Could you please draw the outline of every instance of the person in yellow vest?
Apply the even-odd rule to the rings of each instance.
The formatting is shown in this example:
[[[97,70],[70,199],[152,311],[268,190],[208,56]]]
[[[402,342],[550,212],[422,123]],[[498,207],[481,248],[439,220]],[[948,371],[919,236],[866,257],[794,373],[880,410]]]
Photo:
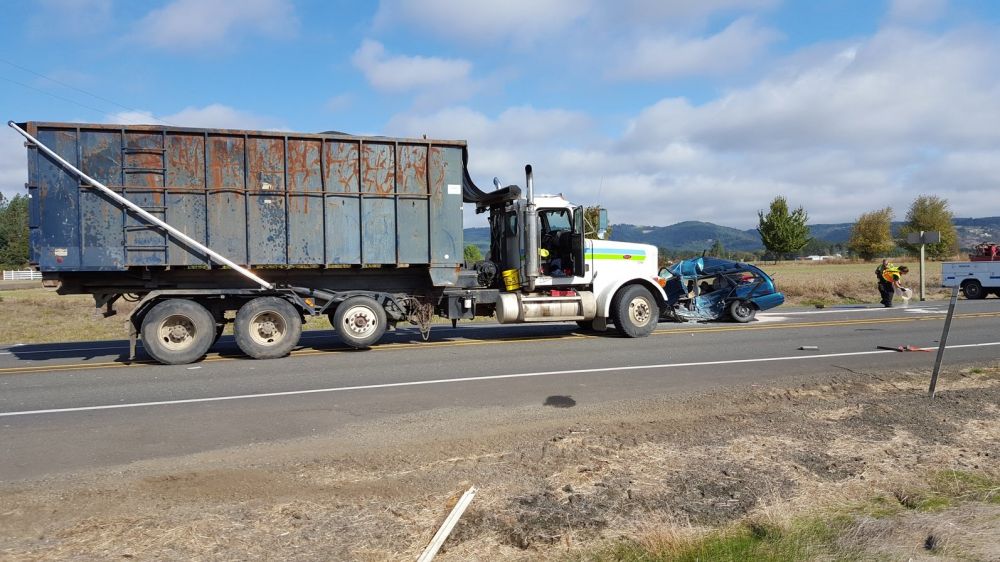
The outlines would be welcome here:
[[[883,259],[881,263],[875,270],[878,285],[877,285],[880,296],[880,301],[883,306],[890,307],[892,303],[893,294],[894,290],[891,282],[886,280],[882,275],[887,267],[896,267],[885,259]]]
[[[908,267],[904,266],[896,266],[888,263],[882,272],[883,280],[888,283],[893,287],[893,293],[897,292],[902,293],[907,289],[900,284],[901,276],[908,273]],[[892,301],[893,295],[891,292],[887,297],[887,302],[884,298],[883,303],[885,307],[892,307]]]

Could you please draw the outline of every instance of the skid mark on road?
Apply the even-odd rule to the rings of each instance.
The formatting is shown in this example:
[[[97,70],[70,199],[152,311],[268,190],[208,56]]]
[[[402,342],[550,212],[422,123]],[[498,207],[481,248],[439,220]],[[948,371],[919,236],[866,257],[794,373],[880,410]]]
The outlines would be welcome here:
[[[742,359],[632,366],[624,366],[554,371],[549,371],[441,379],[326,388],[251,394],[117,404],[5,412],[0,412],[0,417],[6,417],[83,412],[202,403],[297,396],[316,394],[435,385],[568,375],[581,375],[611,372],[621,372],[706,366],[791,361],[803,361],[833,358],[898,353],[894,350],[870,351]],[[950,350],[994,346],[1000,346],[1000,342],[985,342],[974,344],[968,344],[945,346]],[[937,348],[925,348],[933,351]]]

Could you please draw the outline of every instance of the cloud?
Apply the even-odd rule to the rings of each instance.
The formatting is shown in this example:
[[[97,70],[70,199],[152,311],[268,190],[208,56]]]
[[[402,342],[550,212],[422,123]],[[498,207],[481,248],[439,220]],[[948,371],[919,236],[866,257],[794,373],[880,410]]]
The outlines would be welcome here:
[[[391,55],[380,42],[365,39],[352,56],[352,62],[362,73],[373,89],[386,94],[414,94],[414,106],[428,111],[465,100],[486,88],[494,79],[475,79],[471,77],[472,63],[464,59],[400,55]]]
[[[773,71],[746,87],[729,90],[706,102],[668,96],[626,117],[619,134],[607,134],[613,127],[598,128],[586,114],[552,108],[516,107],[491,115],[463,107],[395,116],[385,127],[393,134],[469,139],[470,173],[483,186],[495,175],[520,184],[523,163],[534,163],[540,192],[562,191],[576,203],[604,203],[616,221],[663,226],[685,220],[702,220],[746,228],[755,226],[757,209],[766,209],[773,197],[784,194],[793,206],[804,205],[813,222],[850,222],[863,212],[891,205],[900,217],[918,193],[932,193],[948,199],[956,216],[1000,216],[1000,159],[996,159],[1000,139],[1000,76],[991,70],[1000,67],[1000,40],[988,29],[967,27],[931,35],[891,25],[867,39],[812,47],[779,60]]]
[[[948,5],[948,0],[892,0],[889,8],[888,15],[889,20],[896,23],[925,23],[935,21],[946,12]]]
[[[666,23],[674,26],[705,22],[707,18],[724,14],[739,13],[751,13],[769,10],[779,4],[779,0],[703,0],[695,2],[688,0],[620,0],[614,3],[593,1],[591,19],[615,24],[624,23],[631,25],[650,25],[661,26]]]
[[[463,44],[488,45],[506,42],[520,48],[543,42],[563,42],[565,32],[583,27],[591,31],[638,25],[642,26],[685,25],[722,13],[757,11],[773,7],[779,0],[705,0],[694,2],[687,0],[623,0],[613,3],[596,0],[511,0],[504,2],[469,2],[465,0],[380,0],[375,20],[375,29],[400,28]]]
[[[693,106],[685,99],[665,99],[643,111],[632,123],[626,140],[632,145],[681,138],[718,149],[756,152],[767,149],[811,146],[819,149],[840,146],[873,148],[891,145],[914,148],[936,144],[950,146],[996,142],[1000,108],[994,103],[1000,82],[986,70],[1000,62],[997,42],[966,31],[937,37],[899,30],[887,30],[870,39],[812,59],[800,60],[749,88],[734,91],[701,106]],[[983,49],[985,40],[993,49]]]
[[[435,89],[447,85],[468,82],[472,64],[466,60],[416,56],[389,56],[381,43],[371,40],[365,40],[351,58],[353,63],[363,73],[370,84],[377,90],[385,92],[404,92],[425,89]]]
[[[717,34],[702,38],[694,38],[675,35],[647,37],[640,39],[619,57],[619,63],[613,66],[609,73],[613,78],[662,79],[681,76],[722,75],[744,68],[754,61],[767,46],[779,38],[780,34],[772,29],[758,26],[751,18],[741,18],[732,23]]]
[[[194,51],[211,47],[227,47],[237,38],[243,35],[255,35],[270,38],[285,38],[293,36],[297,33],[299,23],[292,4],[287,0],[175,0],[164,7],[151,11],[136,24],[136,30],[130,37],[133,41],[160,49],[172,51]]]
[[[1000,64],[1000,44],[973,29],[964,29],[937,36],[890,28],[865,41],[790,58],[784,67],[750,87],[733,91],[700,106],[680,98],[667,98],[639,112],[615,147],[645,174],[655,175],[672,168],[656,159],[660,147],[684,142],[706,155],[692,167],[675,167],[662,180],[666,192],[701,184],[720,203],[706,207],[704,219],[743,225],[776,194],[786,195],[793,204],[804,204],[815,222],[849,221],[864,211],[891,205],[901,212],[917,193],[935,193],[950,199],[957,215],[1000,214],[1000,204],[984,206],[984,200],[970,201],[962,191],[997,185],[998,181],[985,172],[982,154],[1000,146],[1000,110],[994,102],[1000,92],[1000,79],[988,70]],[[958,154],[970,155],[958,161],[970,164],[960,173],[955,162]],[[946,181],[949,172],[962,181]]]
[[[351,107],[354,102],[354,98],[352,94],[346,93],[337,95],[331,97],[324,103],[324,107],[327,111],[335,113],[343,111]]]
[[[109,27],[112,22],[112,0],[42,0],[37,3],[37,13],[31,17],[28,27],[33,35],[52,37],[57,37],[64,39],[68,37],[79,38],[103,34]]]
[[[27,152],[23,144],[25,139],[8,127],[4,127],[0,134],[0,190],[7,198],[19,194],[27,194],[24,185],[27,181]]]
[[[570,150],[575,143],[599,140],[592,120],[583,113],[558,109],[539,109],[528,106],[519,106],[506,109],[494,117],[465,107],[453,107],[422,115],[404,114],[395,116],[385,127],[386,134],[410,137],[419,137],[425,134],[430,138],[460,139],[469,141],[470,172],[481,187],[488,189],[494,176],[500,177],[507,183],[524,183],[520,180],[525,163],[545,164],[536,174],[540,186],[549,186],[542,192],[551,192],[563,189],[563,185],[553,173],[563,169],[551,163],[563,158],[562,154]]]
[[[216,128],[259,130],[285,130],[289,129],[276,119],[239,110],[220,104],[212,104],[202,107],[187,107],[174,114],[155,116],[152,112],[144,111],[126,111],[113,114],[109,116],[110,122],[124,124],[166,124],[185,127]]]
[[[591,0],[508,0],[504,2],[471,2],[463,0],[381,0],[375,18],[375,28],[400,26],[425,32],[439,38],[455,40],[464,43],[486,44],[509,41],[522,45],[530,43],[547,35],[570,27],[590,9]]]

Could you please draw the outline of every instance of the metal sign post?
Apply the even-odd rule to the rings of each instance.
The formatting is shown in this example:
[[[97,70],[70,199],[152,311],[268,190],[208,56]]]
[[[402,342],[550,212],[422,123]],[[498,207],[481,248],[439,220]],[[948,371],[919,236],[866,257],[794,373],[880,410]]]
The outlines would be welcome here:
[[[952,320],[957,302],[959,293],[959,285],[954,285],[952,294],[937,352],[929,388],[929,398],[934,399],[936,391],[936,386],[951,325]]]
[[[925,248],[926,244],[940,243],[940,231],[921,231],[918,233],[914,232],[907,235],[907,243],[912,244],[920,244],[919,281],[919,301],[925,301]]]

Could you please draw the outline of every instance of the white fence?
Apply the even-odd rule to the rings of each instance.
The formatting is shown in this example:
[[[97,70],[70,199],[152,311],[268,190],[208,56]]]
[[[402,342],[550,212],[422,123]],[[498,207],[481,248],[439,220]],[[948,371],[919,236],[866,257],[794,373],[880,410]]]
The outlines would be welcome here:
[[[42,273],[38,271],[25,270],[21,271],[17,271],[3,270],[3,280],[42,280]]]

